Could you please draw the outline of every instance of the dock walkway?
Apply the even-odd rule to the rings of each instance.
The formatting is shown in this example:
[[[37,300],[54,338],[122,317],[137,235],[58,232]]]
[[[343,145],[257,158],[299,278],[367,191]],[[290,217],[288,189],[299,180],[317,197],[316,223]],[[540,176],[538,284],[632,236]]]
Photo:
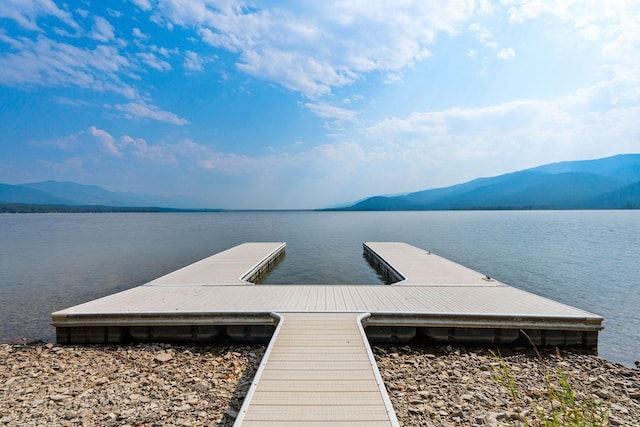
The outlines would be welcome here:
[[[399,425],[376,365],[361,324],[362,315],[350,313],[286,313],[281,316],[281,320],[268,348],[236,421],[235,426],[312,426],[325,425],[351,427],[386,427]]]

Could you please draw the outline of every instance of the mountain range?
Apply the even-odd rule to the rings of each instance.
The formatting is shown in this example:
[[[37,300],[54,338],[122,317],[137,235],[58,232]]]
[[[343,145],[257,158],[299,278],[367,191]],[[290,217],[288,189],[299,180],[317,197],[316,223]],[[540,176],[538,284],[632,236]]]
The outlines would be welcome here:
[[[640,154],[622,154],[615,156],[595,160],[573,161],[554,163],[520,171],[487,178],[480,178],[464,183],[447,187],[431,189],[395,196],[375,196],[344,206],[329,210],[370,211],[416,210],[470,210],[493,209],[635,209],[640,208]]]
[[[72,182],[47,181],[15,185],[0,184],[0,203],[28,204],[33,205],[80,206],[138,207],[151,207],[185,209],[200,209],[208,207],[208,203],[204,201],[182,197],[167,197],[137,194],[129,192],[114,192],[95,185],[84,185]]]
[[[429,210],[541,209],[640,209],[640,154],[622,154],[601,159],[553,163],[493,177],[479,178],[468,182],[447,187],[431,189],[406,194],[377,196],[321,210],[360,211]],[[110,191],[96,185],[84,185],[72,182],[47,181],[14,185],[0,184],[0,205],[17,204],[25,205],[66,207],[71,210],[75,207],[99,206],[119,209],[128,208],[191,209],[202,210],[209,209],[206,201],[181,197],[165,197]]]

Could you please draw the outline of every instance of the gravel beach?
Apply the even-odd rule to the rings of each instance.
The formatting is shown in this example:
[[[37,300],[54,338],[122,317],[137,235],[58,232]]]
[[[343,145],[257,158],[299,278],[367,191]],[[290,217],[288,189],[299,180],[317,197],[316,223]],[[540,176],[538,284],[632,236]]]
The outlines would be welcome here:
[[[232,425],[266,347],[257,345],[221,344],[214,346],[175,346],[163,344],[151,344],[124,346],[56,346],[52,344],[11,345],[0,343],[0,426],[227,426]],[[640,426],[640,370],[624,367],[590,355],[563,352],[538,355],[529,351],[503,351],[499,358],[485,349],[432,346],[373,346],[376,359],[401,425],[406,426],[488,426],[521,425],[524,420],[538,426],[549,401],[547,397],[550,386],[560,389],[559,372],[566,376],[578,404],[592,402],[597,410],[604,409],[611,425]],[[518,403],[514,402],[511,388],[498,378],[506,372],[519,392]]]
[[[531,349],[489,351],[485,348],[467,349],[463,347],[420,346],[383,347],[373,346],[378,366],[401,425],[406,426],[503,426],[542,425],[543,416],[562,412],[561,399],[549,399],[550,390],[561,396],[563,389],[561,381],[564,376],[575,397],[575,408],[585,408],[592,402],[594,411],[604,410],[608,423],[596,425],[629,426],[640,427],[640,371],[609,362],[594,355],[573,353],[564,351],[536,353]],[[512,387],[499,379],[505,376],[513,379]],[[517,390],[518,398],[516,404],[511,390]],[[566,422],[558,425],[593,425],[589,424],[570,424]]]
[[[191,426],[232,425],[264,352],[264,346],[225,345],[209,347],[172,346],[167,344],[123,346],[60,347],[52,345],[0,345],[0,388],[2,395],[0,403],[0,426]]]

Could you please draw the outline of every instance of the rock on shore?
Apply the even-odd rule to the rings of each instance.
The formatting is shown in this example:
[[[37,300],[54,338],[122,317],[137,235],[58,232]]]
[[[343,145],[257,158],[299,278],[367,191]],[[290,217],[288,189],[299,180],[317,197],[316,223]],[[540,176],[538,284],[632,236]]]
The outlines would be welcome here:
[[[264,346],[220,344],[213,346],[174,346],[163,344],[120,346],[92,346],[18,345],[0,344],[0,426],[191,426],[232,425],[264,352]],[[611,425],[640,426],[640,370],[623,367],[593,356],[565,352],[544,354],[540,357],[534,353],[522,351],[503,352],[498,359],[486,349],[408,346],[373,346],[378,365],[401,425],[406,426],[495,426],[522,425],[522,419],[538,426],[547,401],[546,397],[550,384],[559,389],[558,372],[565,374],[578,402],[594,402],[607,413]],[[506,372],[513,378],[520,395],[516,405],[509,387],[497,379]]]

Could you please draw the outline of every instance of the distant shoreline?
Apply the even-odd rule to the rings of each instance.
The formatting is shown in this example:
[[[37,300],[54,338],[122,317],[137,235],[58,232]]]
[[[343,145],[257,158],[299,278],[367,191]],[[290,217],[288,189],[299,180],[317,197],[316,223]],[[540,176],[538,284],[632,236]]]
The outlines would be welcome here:
[[[224,210],[220,209],[186,209],[174,208],[152,207],[126,207],[95,205],[50,205],[32,204],[10,203],[0,203],[0,213],[159,213],[182,212],[220,212]]]
[[[231,209],[209,208],[183,208],[120,206],[92,205],[60,205],[40,204],[0,203],[0,214],[43,213],[206,213],[229,212],[434,212],[439,211],[443,212],[466,211],[561,211],[580,210],[584,211],[603,210],[639,210],[640,207],[594,208],[557,208],[540,206],[532,207],[514,207],[506,206],[441,209],[357,209],[343,208],[309,209]]]
[[[4,203],[0,202],[0,214],[39,213],[205,213],[228,212],[303,212],[322,211],[315,209],[232,209],[210,208],[184,208],[150,207],[91,205],[61,205],[39,204]]]

